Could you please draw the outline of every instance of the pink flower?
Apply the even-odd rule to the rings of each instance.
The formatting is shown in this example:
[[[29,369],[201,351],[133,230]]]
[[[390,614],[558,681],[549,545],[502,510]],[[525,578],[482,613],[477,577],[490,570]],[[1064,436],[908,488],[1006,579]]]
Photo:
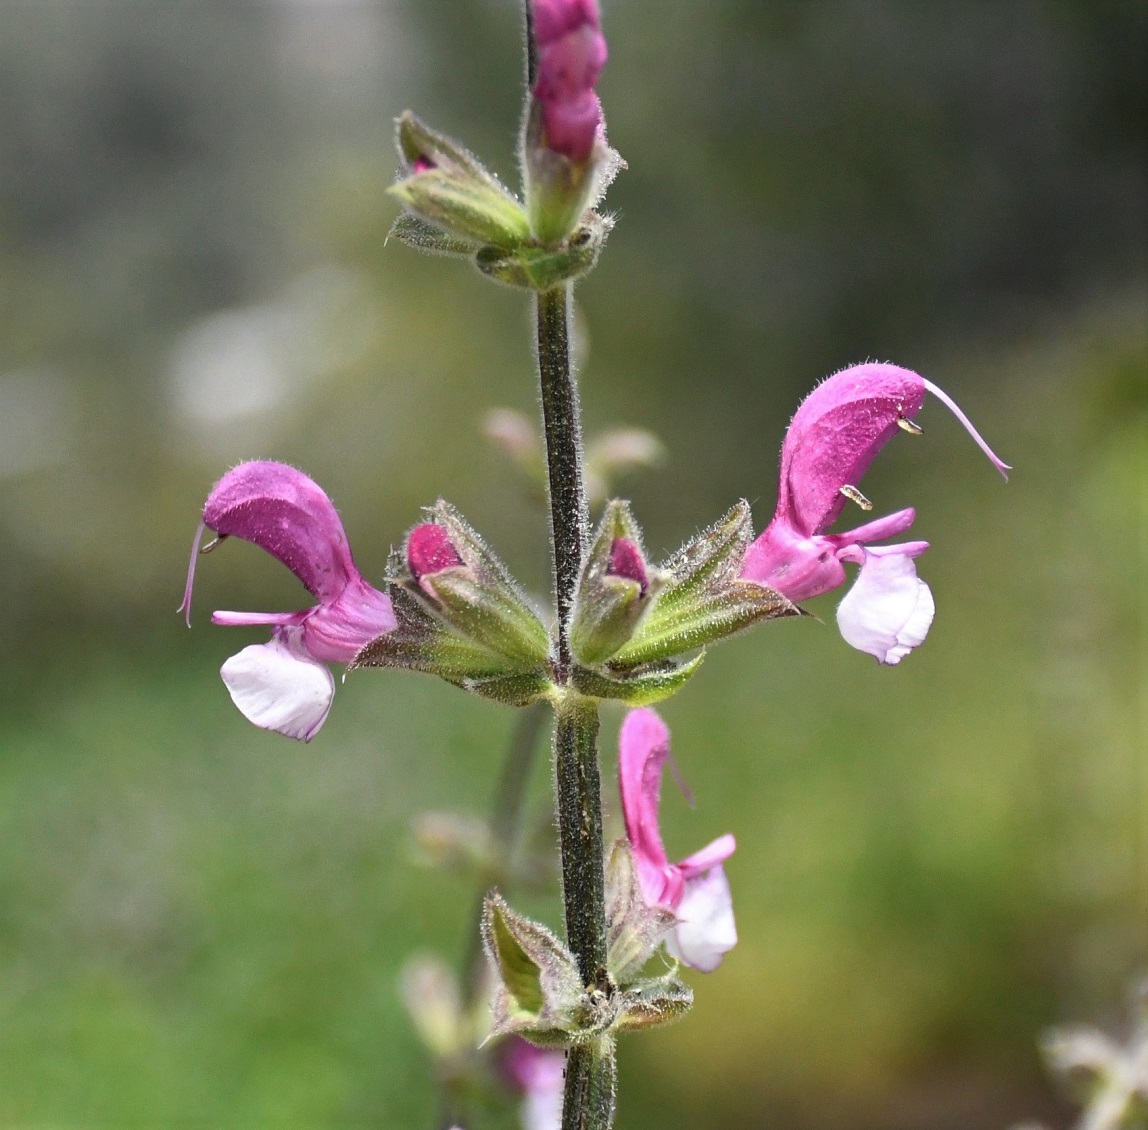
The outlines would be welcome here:
[[[735,852],[734,836],[726,834],[679,863],[669,863],[661,838],[658,823],[661,777],[670,754],[668,729],[654,710],[642,707],[628,712],[620,733],[619,777],[624,820],[646,904],[672,910],[678,921],[666,942],[669,952],[687,965],[705,972],[714,971],[737,940],[730,888],[721,864]]]
[[[514,1035],[506,1042],[501,1061],[503,1071],[513,1087],[522,1094],[521,1119],[523,1130],[560,1130],[564,1088],[565,1051],[539,1048]]]
[[[271,642],[245,648],[223,664],[220,672],[236,706],[254,725],[308,742],[324,723],[334,695],[334,681],[326,663],[348,663],[364,645],[397,627],[389,597],[367,583],[357,569],[334,505],[320,487],[300,471],[280,463],[259,461],[240,464],[218,482],[208,497],[193,549],[181,611],[190,619],[191,597],[200,539],[204,526],[223,538],[234,535],[257,545],[288,567],[318,602],[314,607],[291,613],[214,612],[212,622],[227,625],[270,625],[273,629]]]
[[[927,390],[949,407],[1004,477],[1010,468],[994,454],[964,414],[944,392],[914,372],[889,364],[870,363],[843,370],[823,382],[805,399],[792,420],[783,445],[777,510],[770,524],[748,549],[740,576],[775,589],[797,603],[838,588],[846,579],[843,561],[861,565],[857,581],[838,609],[838,625],[846,641],[886,664],[895,664],[923,641],[933,618],[934,605],[928,586],[917,577],[913,560],[928,548],[928,542],[916,541],[870,549],[868,544],[904,533],[915,520],[915,509],[907,508],[839,534],[826,533],[851,497],[869,507],[856,488],[873,459],[898,430],[919,431],[911,422],[922,407]]]
[[[541,104],[543,127],[548,148],[579,164],[589,159],[603,115],[594,87],[607,58],[607,45],[601,29],[597,0],[532,0],[534,38],[537,48],[537,73],[532,95]]]

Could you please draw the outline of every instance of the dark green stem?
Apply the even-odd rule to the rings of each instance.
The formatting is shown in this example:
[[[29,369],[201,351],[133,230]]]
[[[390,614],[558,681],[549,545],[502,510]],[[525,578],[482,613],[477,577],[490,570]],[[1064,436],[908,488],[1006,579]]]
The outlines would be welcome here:
[[[569,675],[570,659],[568,632],[570,615],[588,532],[588,511],[583,480],[580,412],[570,353],[571,292],[568,283],[537,294],[537,351],[547,460],[555,589],[558,617],[557,682],[564,683]]]
[[[558,621],[554,676],[560,690],[555,700],[556,724],[554,747],[557,807],[567,941],[587,987],[609,991],[604,893],[604,857],[597,741],[599,725],[597,701],[579,695],[568,686],[572,663],[568,633],[571,613],[588,536],[588,509],[583,481],[580,413],[570,351],[571,295],[569,283],[537,294],[537,351],[547,459],[555,590]],[[561,1130],[608,1130],[613,1122],[615,1070],[613,1041],[608,1038],[569,1050]]]
[[[576,1047],[569,1051],[566,1064],[564,1101],[561,1130],[597,1130],[610,1127],[613,1123],[616,1087],[616,1069],[613,1039],[606,1037],[598,1043]]]
[[[555,739],[555,759],[558,819],[567,941],[577,960],[585,986],[604,986],[607,954],[604,897],[603,841],[599,771],[597,755],[598,713],[597,702],[572,694],[558,706]]]

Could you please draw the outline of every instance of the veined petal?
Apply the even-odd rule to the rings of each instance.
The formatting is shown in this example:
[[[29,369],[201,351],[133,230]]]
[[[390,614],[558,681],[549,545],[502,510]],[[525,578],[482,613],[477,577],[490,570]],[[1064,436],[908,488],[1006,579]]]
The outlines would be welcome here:
[[[255,725],[301,741],[310,741],[326,719],[335,691],[334,679],[327,668],[307,655],[298,639],[299,628],[280,630],[267,644],[249,646],[227,660],[221,668],[221,675],[235,705],[246,718]]]
[[[833,538],[819,535],[806,536],[794,529],[787,518],[779,514],[747,549],[740,575],[742,579],[768,586],[794,602],[810,599],[839,587],[846,580],[846,574],[838,558],[837,545]]]
[[[723,868],[719,864],[704,874],[688,880],[680,903],[675,912],[680,921],[667,939],[666,947],[670,954],[687,965],[702,972],[711,972],[719,966],[725,954],[737,944],[737,934],[729,884]]]
[[[912,558],[923,552],[928,543],[917,543],[864,551],[864,561],[856,581],[837,608],[837,622],[843,638],[852,646],[874,656],[882,664],[895,665],[925,640],[936,610],[929,586],[918,578]]]

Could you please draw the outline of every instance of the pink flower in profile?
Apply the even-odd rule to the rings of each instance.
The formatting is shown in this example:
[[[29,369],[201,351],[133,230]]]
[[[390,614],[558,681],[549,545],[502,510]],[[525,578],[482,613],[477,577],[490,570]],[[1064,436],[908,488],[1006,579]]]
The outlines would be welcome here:
[[[207,499],[193,549],[181,611],[190,619],[190,605],[199,543],[204,526],[223,538],[234,535],[257,545],[288,567],[317,601],[316,606],[296,612],[274,613],[216,611],[212,623],[237,626],[268,625],[273,629],[271,642],[247,647],[223,663],[220,673],[238,709],[255,725],[308,742],[324,723],[334,695],[334,680],[325,663],[349,663],[364,645],[397,627],[389,597],[367,583],[356,568],[342,525],[329,498],[309,476],[281,463],[258,461],[241,464],[219,480]]]
[[[541,106],[543,127],[548,147],[578,164],[585,162],[591,154],[602,118],[601,107],[594,88],[608,55],[606,42],[602,33],[597,0],[532,0],[534,38],[537,48],[537,71],[532,95]]]
[[[704,972],[713,971],[737,941],[730,888],[721,864],[735,852],[735,838],[727,833],[679,863],[669,863],[659,831],[659,810],[661,779],[670,752],[669,731],[656,712],[646,707],[629,711],[620,733],[619,776],[624,819],[644,899],[648,905],[663,907],[674,913],[678,921],[665,942],[670,953],[687,965]]]
[[[564,1088],[565,1052],[558,1049],[540,1048],[515,1035],[506,1042],[501,1061],[502,1069],[511,1084],[523,1097],[520,1113],[522,1130],[560,1130]]]
[[[888,664],[896,664],[924,640],[933,619],[934,605],[929,587],[917,577],[913,559],[925,552],[929,543],[920,541],[870,548],[870,543],[905,533],[916,517],[911,507],[838,534],[827,533],[850,497],[869,507],[856,488],[873,459],[898,430],[920,431],[911,421],[922,407],[927,390],[949,407],[1006,480],[1009,467],[994,454],[964,414],[942,390],[912,371],[889,364],[869,363],[846,369],[825,380],[801,404],[790,425],[782,449],[778,504],[773,520],[747,550],[741,577],[771,587],[797,603],[838,588],[846,579],[843,561],[861,565],[857,581],[838,607],[838,625],[846,642]]]

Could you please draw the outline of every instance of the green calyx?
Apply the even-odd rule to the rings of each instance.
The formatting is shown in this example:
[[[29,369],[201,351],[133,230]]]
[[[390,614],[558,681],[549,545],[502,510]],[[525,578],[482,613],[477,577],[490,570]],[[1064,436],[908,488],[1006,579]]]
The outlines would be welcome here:
[[[752,534],[752,520],[748,503],[741,501],[713,526],[686,544],[657,571],[661,583],[656,599],[626,644],[610,660],[610,668],[620,671],[635,666],[657,663],[720,640],[762,620],[801,614],[801,610],[774,590],[738,577]]]
[[[603,662],[616,652],[630,639],[639,620],[655,596],[657,585],[651,585],[642,549],[641,533],[626,502],[615,500],[608,503],[583,565],[574,604],[570,628],[571,650],[580,664],[591,665]],[[616,560],[618,546],[627,547],[627,563],[621,567]]]
[[[692,992],[672,972],[649,979],[632,975],[653,949],[648,949],[636,967],[634,957],[626,960],[627,979],[622,983],[613,975],[614,956],[618,935],[611,922],[611,969],[601,970],[593,985],[583,985],[573,953],[546,927],[513,911],[496,890],[485,899],[481,928],[484,950],[497,983],[492,1007],[493,1021],[489,1039],[514,1033],[541,1047],[597,1047],[614,1032],[655,1026],[681,1018],[692,1007]],[[651,921],[649,908],[629,908],[626,919],[643,914]],[[670,920],[657,926],[658,940],[673,921],[673,915],[662,911]]]
[[[530,223],[522,206],[477,159],[450,139],[432,130],[407,110],[397,121],[397,143],[406,174],[388,191],[452,248],[429,246],[433,241],[424,228],[421,232],[408,225],[391,233],[426,249],[442,250],[448,253],[468,253],[486,244],[513,247],[530,238]]]
[[[390,235],[419,251],[471,259],[484,275],[507,286],[541,292],[584,275],[594,267],[612,225],[612,219],[588,210],[586,194],[578,191],[579,205],[556,226],[552,222],[540,231],[520,202],[468,150],[433,130],[407,110],[397,121],[397,143],[402,165],[401,178],[388,190],[405,208],[392,226]]]
[[[483,697],[520,707],[547,696],[551,690],[548,633],[509,571],[461,515],[445,501],[427,510],[429,522],[441,527],[459,562],[419,577],[412,576],[401,556],[392,557],[388,590],[399,626],[371,643],[357,655],[351,667],[396,667],[432,674]]]

